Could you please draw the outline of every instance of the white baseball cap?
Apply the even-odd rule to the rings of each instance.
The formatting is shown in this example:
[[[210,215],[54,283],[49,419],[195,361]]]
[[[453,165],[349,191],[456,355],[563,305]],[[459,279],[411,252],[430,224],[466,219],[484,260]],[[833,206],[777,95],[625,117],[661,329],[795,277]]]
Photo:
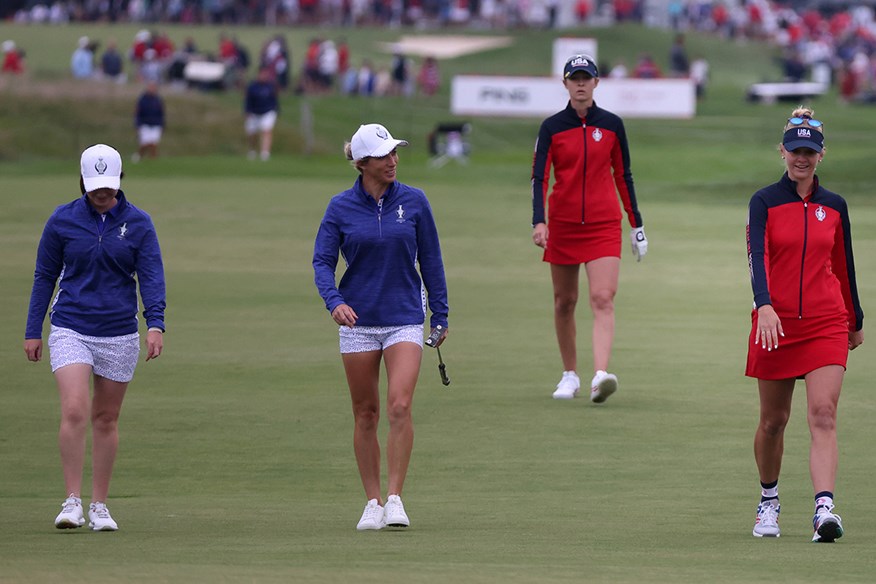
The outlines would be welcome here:
[[[367,157],[374,157],[379,158],[387,155],[399,146],[408,146],[409,143],[405,140],[400,140],[394,139],[387,129],[383,125],[377,124],[362,124],[351,139],[351,151],[354,162]]]
[[[83,151],[80,162],[81,173],[86,193],[102,188],[119,189],[122,170],[121,155],[113,148],[104,144],[96,144]]]

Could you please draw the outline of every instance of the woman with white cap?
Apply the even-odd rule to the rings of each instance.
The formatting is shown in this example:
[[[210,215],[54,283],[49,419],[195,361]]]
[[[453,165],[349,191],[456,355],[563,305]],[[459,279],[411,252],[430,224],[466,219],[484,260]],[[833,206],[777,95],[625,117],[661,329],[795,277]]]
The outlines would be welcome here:
[[[96,531],[115,531],[118,527],[105,506],[118,445],[118,418],[128,384],[133,377],[140,350],[138,326],[138,286],[147,328],[146,361],[159,357],[163,347],[165,288],[163,264],[155,229],[149,215],[129,203],[121,189],[122,167],[120,154],[110,146],[99,144],[86,148],[80,159],[80,198],[56,208],[47,221],[39,244],[23,348],[29,361],[41,361],[43,349],[42,332],[46,312],[51,301],[48,350],[59,393],[61,408],[59,443],[67,498],[54,522],[57,529],[78,528],[85,524],[81,492],[88,420],[92,425],[92,495],[88,513],[89,527]],[[52,300],[55,284],[59,290]]]
[[[837,407],[849,351],[863,343],[863,314],[857,291],[848,208],[844,198],[822,187],[815,172],[824,155],[824,125],[810,108],[796,108],[784,126],[783,140],[779,148],[786,170],[780,181],[760,189],[750,199],[747,231],[748,255],[754,302],[748,348],[746,375],[757,379],[760,404],[760,419],[753,443],[762,491],[753,532],[754,537],[780,537],[778,481],[782,462],[784,430],[790,416],[793,391],[797,379],[805,380],[810,438],[809,468],[815,496],[812,542],[832,542],[844,535],[840,516],[833,513],[838,454],[836,428]]]
[[[360,174],[353,186],[331,199],[317,233],[313,258],[316,286],[339,330],[341,352],[352,402],[354,418],[354,449],[367,503],[356,529],[363,530],[410,526],[401,496],[413,445],[412,400],[420,369],[427,304],[432,313],[430,322],[433,333],[440,331],[439,346],[447,335],[448,317],[447,289],[437,229],[428,200],[422,191],[397,181],[396,172],[399,158],[396,149],[409,143],[392,137],[386,128],[379,124],[362,125],[345,146],[345,154]],[[377,434],[380,407],[379,378],[381,358],[385,365],[388,379],[387,412],[390,427],[387,441],[388,497],[383,500],[380,482],[381,452]],[[340,252],[347,267],[338,285],[335,273]]]

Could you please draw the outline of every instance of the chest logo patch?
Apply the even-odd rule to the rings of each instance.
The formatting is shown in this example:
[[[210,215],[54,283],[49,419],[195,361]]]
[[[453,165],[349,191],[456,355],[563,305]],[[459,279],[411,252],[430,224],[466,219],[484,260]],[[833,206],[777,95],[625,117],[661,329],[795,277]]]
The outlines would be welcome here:
[[[124,223],[119,229],[118,239],[124,239],[128,231],[128,229],[126,225],[126,223]]]
[[[826,213],[821,205],[816,209],[815,214],[815,216],[818,221],[821,222],[826,218]]]
[[[399,223],[401,223],[405,222],[405,211],[402,206],[400,203],[396,211],[397,219],[395,220]]]
[[[595,128],[592,133],[592,135],[593,139],[597,142],[601,141],[603,135],[600,129],[599,128]]]

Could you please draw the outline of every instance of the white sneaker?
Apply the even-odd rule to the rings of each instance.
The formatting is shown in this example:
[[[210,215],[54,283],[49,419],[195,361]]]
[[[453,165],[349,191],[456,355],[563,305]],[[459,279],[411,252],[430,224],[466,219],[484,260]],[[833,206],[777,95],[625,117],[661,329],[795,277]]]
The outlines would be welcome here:
[[[357,530],[377,530],[381,529],[385,526],[384,513],[384,508],[378,504],[377,499],[370,499],[366,505],[362,515],[357,525]]]
[[[105,504],[101,502],[91,502],[89,509],[89,527],[96,531],[114,531],[118,530],[118,525],[112,518]]]
[[[826,507],[819,507],[819,512],[814,515],[813,520],[814,536],[813,534],[812,542],[830,543],[842,537],[844,533],[840,516],[832,513],[833,504]]]
[[[80,498],[70,494],[66,500],[62,504],[62,510],[55,520],[55,526],[59,529],[67,529],[78,528],[85,524],[85,520],[82,506]]]
[[[591,391],[590,398],[593,403],[604,403],[618,388],[618,380],[615,375],[599,370],[596,373],[591,382]]]
[[[268,161],[270,158],[270,152],[266,151],[262,151],[260,154],[260,159],[263,161]]]
[[[552,395],[554,399],[573,399],[578,394],[580,387],[580,381],[578,375],[573,371],[564,371],[561,381],[557,384],[557,388]]]
[[[407,527],[411,524],[405,510],[402,501],[398,495],[389,495],[385,505],[385,525],[392,527]]]
[[[777,499],[771,499],[766,501],[762,501],[757,508],[755,525],[752,534],[756,537],[760,538],[765,537],[780,537],[780,530],[778,524],[778,519],[780,511],[780,505]]]

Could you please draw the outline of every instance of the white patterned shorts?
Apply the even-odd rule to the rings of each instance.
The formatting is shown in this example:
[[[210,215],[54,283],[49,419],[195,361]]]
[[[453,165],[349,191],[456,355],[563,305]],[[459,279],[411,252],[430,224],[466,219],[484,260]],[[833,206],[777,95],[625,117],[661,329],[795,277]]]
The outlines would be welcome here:
[[[384,327],[372,326],[355,326],[351,328],[344,326],[339,326],[340,350],[341,354],[383,350],[399,342],[410,342],[415,343],[422,347],[423,343],[424,325],[411,325]]]
[[[112,337],[99,337],[83,335],[73,330],[52,325],[48,341],[49,354],[53,373],[60,368],[72,364],[84,364],[91,365],[94,374],[117,382],[125,383],[131,381],[138,361],[140,346],[138,333]]]

